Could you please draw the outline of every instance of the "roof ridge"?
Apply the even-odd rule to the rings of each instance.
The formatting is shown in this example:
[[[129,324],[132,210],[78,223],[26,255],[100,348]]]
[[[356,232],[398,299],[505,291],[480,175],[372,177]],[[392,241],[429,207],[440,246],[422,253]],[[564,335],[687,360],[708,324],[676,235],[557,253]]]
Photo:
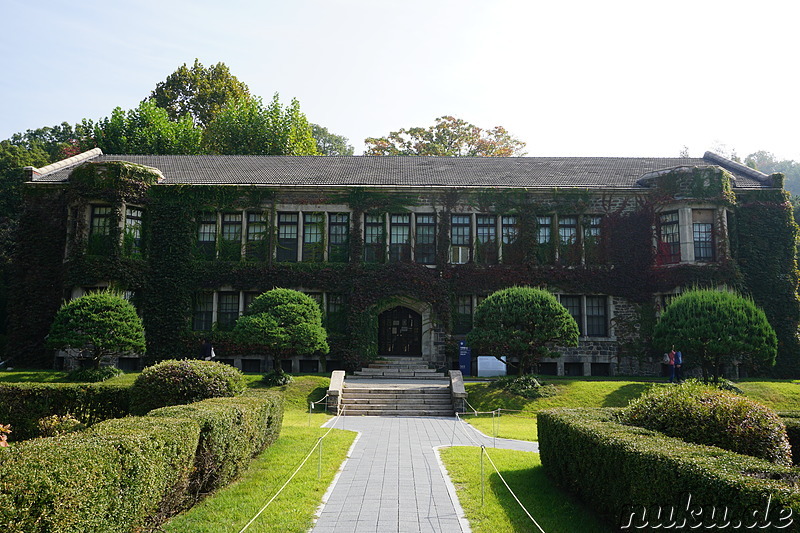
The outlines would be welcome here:
[[[708,159],[720,166],[728,170],[734,170],[753,178],[760,182],[765,183],[769,181],[769,176],[766,174],[741,163],[729,159],[710,151],[706,151],[703,156],[703,159]]]
[[[94,148],[87,151],[40,168],[30,167],[25,167],[30,171],[29,179],[34,179],[34,175],[43,176],[70,166],[76,165],[87,160],[97,157],[103,154],[101,148]]]

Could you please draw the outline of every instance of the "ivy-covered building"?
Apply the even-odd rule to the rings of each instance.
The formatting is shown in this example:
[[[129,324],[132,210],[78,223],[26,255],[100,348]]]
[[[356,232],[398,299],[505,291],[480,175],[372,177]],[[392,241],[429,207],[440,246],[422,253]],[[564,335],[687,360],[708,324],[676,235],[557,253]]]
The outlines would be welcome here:
[[[16,365],[53,365],[53,356],[42,344],[53,316],[62,301],[109,285],[126,292],[143,315],[150,359],[193,356],[202,337],[212,338],[218,356],[249,372],[269,369],[272,354],[258,354],[237,345],[229,331],[255,295],[275,287],[296,288],[316,298],[323,310],[332,348],[328,357],[283,361],[285,368],[301,372],[355,366],[369,357],[399,355],[419,357],[438,367],[457,367],[457,345],[469,330],[475,308],[490,292],[513,285],[542,286],[555,293],[580,325],[580,346],[561,349],[561,357],[541,361],[542,374],[605,375],[658,372],[664,347],[650,346],[649,336],[659,312],[671,296],[688,286],[729,286],[750,295],[766,311],[780,338],[777,372],[796,375],[798,364],[797,326],[799,317],[795,255],[796,227],[780,174],[769,176],[709,152],[701,158],[543,158],[192,156],[105,155],[96,149],[48,167],[29,170],[26,211],[20,227],[15,290],[8,344]],[[125,358],[119,364],[131,368],[142,364],[137,358]]]

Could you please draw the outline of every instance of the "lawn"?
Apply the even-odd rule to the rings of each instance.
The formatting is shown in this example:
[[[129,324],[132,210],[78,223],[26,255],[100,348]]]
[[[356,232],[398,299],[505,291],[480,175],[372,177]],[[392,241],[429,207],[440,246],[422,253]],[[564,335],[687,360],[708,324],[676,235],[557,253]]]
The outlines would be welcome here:
[[[537,453],[495,449],[487,449],[487,453],[505,480],[537,523],[548,533],[571,533],[580,531],[600,533],[612,531],[604,523],[595,518],[594,514],[573,497],[554,486],[546,476]],[[484,490],[481,496],[481,454],[479,449],[471,447],[442,448],[440,454],[455,487],[461,504],[472,530],[477,533],[534,532],[538,530],[505,486],[488,459],[484,458]]]

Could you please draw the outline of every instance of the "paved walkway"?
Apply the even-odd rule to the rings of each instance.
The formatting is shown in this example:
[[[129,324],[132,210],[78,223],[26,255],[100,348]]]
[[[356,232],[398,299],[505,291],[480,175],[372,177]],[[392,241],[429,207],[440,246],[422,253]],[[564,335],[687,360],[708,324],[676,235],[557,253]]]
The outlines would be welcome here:
[[[494,445],[494,439],[482,435],[469,425],[454,418],[424,417],[342,417],[335,427],[360,432],[350,456],[323,502],[313,533],[396,532],[446,533],[470,530],[457,499],[453,486],[440,463],[435,448],[442,446],[485,445],[488,449]],[[500,439],[496,439],[496,447],[538,452],[538,443]]]

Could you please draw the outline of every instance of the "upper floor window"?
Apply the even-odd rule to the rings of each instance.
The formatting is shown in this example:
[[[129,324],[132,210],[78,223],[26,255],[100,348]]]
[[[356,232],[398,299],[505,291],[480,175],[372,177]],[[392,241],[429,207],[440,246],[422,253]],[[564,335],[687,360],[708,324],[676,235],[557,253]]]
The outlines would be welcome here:
[[[278,233],[278,239],[276,253],[276,260],[279,262],[296,262],[298,251],[299,217],[298,213],[278,213],[277,225]]]
[[[216,254],[217,218],[216,213],[210,212],[203,212],[198,215],[198,238],[197,247],[199,255],[206,259],[211,259],[215,258]]]
[[[113,213],[113,208],[110,206],[104,206],[92,205],[91,211],[88,248],[87,250],[89,254],[107,255],[111,253],[111,229]]]
[[[601,241],[601,234],[602,216],[590,215],[584,219],[583,232],[585,261],[589,264],[600,260],[601,251],[600,247]]]
[[[335,293],[328,293],[326,300],[325,326],[329,333],[343,333],[346,329],[346,313],[344,295]]]
[[[472,329],[473,321],[473,306],[472,295],[457,295],[455,301],[455,306],[453,318],[453,334],[466,334]]]
[[[142,218],[142,209],[137,207],[127,206],[126,208],[125,227],[123,237],[123,250],[126,256],[139,256],[141,252]]]
[[[329,213],[329,232],[328,259],[332,262],[346,262],[349,258],[349,250],[348,246],[349,240],[349,213]]]
[[[522,263],[523,259],[522,251],[518,241],[519,235],[519,228],[517,216],[511,215],[501,217],[502,245],[502,257],[503,263],[512,264]]]
[[[714,226],[713,222],[714,216],[714,211],[709,209],[697,209],[692,210],[693,228],[693,239],[694,257],[695,261],[708,262],[715,260]]]
[[[677,211],[659,214],[658,239],[658,263],[665,264],[679,263],[681,259],[680,240],[679,216]]]
[[[195,331],[207,331],[212,329],[213,321],[213,297],[214,297],[213,293],[208,293],[204,292],[194,294],[193,317],[192,326]]]
[[[436,235],[435,214],[416,214],[415,225],[415,254],[416,262],[424,264],[434,264],[436,259]]]
[[[497,230],[496,225],[497,217],[494,215],[476,215],[476,248],[475,259],[477,263],[492,264],[497,263],[498,255],[498,251],[496,233]]]
[[[364,254],[364,261],[370,263],[380,263],[384,262],[385,252],[385,228],[383,215],[373,215],[367,214],[365,217]]]
[[[469,262],[472,239],[471,232],[471,215],[451,215],[451,263],[458,264],[463,264]]]
[[[217,321],[218,325],[221,330],[232,330],[239,315],[239,292],[230,291],[232,292],[218,292],[218,312]]]
[[[318,262],[322,261],[324,257],[323,239],[325,216],[323,213],[304,213],[303,218],[303,261]]]
[[[241,256],[242,228],[242,219],[243,217],[241,213],[222,213],[222,228],[220,248],[220,258],[226,260],[238,260]]]
[[[267,222],[265,214],[260,212],[247,212],[247,229],[246,258],[253,260],[262,260],[266,259],[268,250],[267,229]]]
[[[389,260],[393,262],[404,261],[410,261],[411,255],[410,237],[411,233],[410,214],[391,214],[390,220]]]

